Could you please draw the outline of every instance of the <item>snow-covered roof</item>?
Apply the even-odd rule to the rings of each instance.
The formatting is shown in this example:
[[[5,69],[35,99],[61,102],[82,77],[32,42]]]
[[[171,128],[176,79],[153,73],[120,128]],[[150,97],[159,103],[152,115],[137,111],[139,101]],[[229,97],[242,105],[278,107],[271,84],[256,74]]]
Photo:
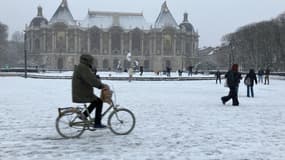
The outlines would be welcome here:
[[[73,17],[68,7],[67,0],[63,0],[62,2],[54,14],[50,21],[51,25],[52,24],[59,22],[62,22],[68,25],[76,25],[76,22]]]
[[[87,17],[82,21],[80,21],[80,25],[83,27],[91,27],[95,26],[99,28],[107,29],[116,26],[122,27],[124,29],[132,29],[136,28],[143,29],[149,29],[151,25],[147,23],[142,13],[136,13],[116,12],[105,12],[93,11],[89,11]]]
[[[155,23],[155,28],[172,27],[177,28],[178,26],[177,22],[176,22],[167,6],[166,2],[164,2],[161,8],[160,14],[159,15]]]

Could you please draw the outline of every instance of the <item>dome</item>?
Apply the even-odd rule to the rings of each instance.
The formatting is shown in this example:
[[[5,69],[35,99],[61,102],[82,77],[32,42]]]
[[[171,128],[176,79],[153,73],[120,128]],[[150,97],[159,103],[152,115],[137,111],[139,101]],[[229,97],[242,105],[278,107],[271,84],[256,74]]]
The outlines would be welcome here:
[[[181,29],[187,32],[194,32],[194,28],[192,24],[188,22],[189,23],[183,23],[185,22],[182,23],[179,25],[180,29]]]
[[[192,24],[188,21],[188,15],[186,12],[184,15],[184,20],[183,21],[179,26],[181,30],[188,32],[194,32],[194,28]]]
[[[31,22],[30,26],[33,27],[39,27],[43,24],[47,25],[48,24],[48,20],[46,18],[42,17],[37,17],[33,18],[33,20]]]

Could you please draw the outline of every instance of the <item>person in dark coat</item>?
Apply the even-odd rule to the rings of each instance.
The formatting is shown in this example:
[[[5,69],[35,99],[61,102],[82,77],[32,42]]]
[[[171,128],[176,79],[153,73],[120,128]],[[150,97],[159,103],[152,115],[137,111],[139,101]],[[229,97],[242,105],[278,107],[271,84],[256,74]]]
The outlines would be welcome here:
[[[140,76],[142,76],[144,71],[144,70],[143,66],[140,66]]]
[[[270,71],[268,67],[265,71],[265,75],[264,82],[265,86],[266,84],[269,85],[269,79]]]
[[[166,68],[166,73],[167,77],[168,77],[172,76],[170,75],[171,73],[171,69],[168,65]]]
[[[227,81],[227,85],[229,88],[229,93],[228,95],[221,98],[223,104],[224,104],[231,99],[232,99],[232,104],[233,106],[237,106],[239,105],[238,96],[238,89],[240,81],[242,78],[241,74],[242,73],[238,72],[238,64],[233,64],[231,68],[225,75],[225,77]]]
[[[192,76],[193,66],[188,66],[188,76]]]
[[[101,116],[103,104],[103,102],[100,98],[95,95],[93,91],[93,87],[100,89],[104,89],[106,85],[101,82],[101,81],[92,70],[93,59],[92,55],[84,54],[80,56],[80,62],[76,67],[75,65],[74,70],[72,78],[72,98],[73,102],[78,103],[90,103],[86,111],[83,112],[83,113],[85,117],[80,117],[84,119],[88,116],[88,112],[89,114],[96,108],[95,120],[95,124],[94,127],[97,128],[105,128],[106,126],[101,124]]]
[[[221,73],[218,69],[216,73],[215,72],[216,81],[216,85],[218,82],[218,80],[220,85],[221,83]]]
[[[250,93],[251,93],[251,97],[254,97],[254,93],[253,89],[254,83],[254,81],[256,85],[257,83],[257,78],[255,73],[253,69],[250,69],[248,74],[246,76],[244,80],[244,82],[247,86],[247,97],[250,97]]]
[[[178,69],[178,76],[181,77],[183,72],[183,70]]]

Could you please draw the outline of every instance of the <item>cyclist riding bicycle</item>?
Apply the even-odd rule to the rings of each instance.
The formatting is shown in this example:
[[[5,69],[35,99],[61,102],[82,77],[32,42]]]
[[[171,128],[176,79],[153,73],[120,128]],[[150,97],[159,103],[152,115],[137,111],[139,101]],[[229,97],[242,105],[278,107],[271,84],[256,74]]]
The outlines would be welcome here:
[[[108,88],[108,86],[107,85],[102,83],[98,76],[95,75],[92,71],[93,60],[94,60],[92,56],[87,54],[84,54],[80,56],[80,63],[74,67],[74,72],[72,78],[72,98],[73,102],[78,103],[90,103],[86,111],[83,112],[84,117],[81,117],[81,119],[86,119],[86,118],[94,109],[96,107],[95,119],[95,123],[94,128],[106,128],[106,126],[101,124],[101,116],[102,112],[103,102],[99,97],[95,95],[93,91],[93,87],[100,89]]]

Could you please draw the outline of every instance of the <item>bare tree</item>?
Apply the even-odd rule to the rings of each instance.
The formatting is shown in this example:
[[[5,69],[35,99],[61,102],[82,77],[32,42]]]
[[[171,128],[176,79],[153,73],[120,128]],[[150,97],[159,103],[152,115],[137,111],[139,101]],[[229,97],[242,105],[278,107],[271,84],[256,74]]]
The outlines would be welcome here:
[[[23,32],[17,31],[12,34],[11,41],[9,41],[9,47],[7,52],[9,56],[8,57],[8,61],[10,65],[15,66],[23,65],[24,61],[23,60],[24,53],[23,55],[24,45],[24,36]]]
[[[7,39],[8,35],[7,30],[8,29],[7,25],[3,24],[0,21],[0,67],[3,66],[4,62],[5,64],[6,59],[6,55],[7,43]]]
[[[11,39],[11,41],[17,42],[21,43],[19,42],[23,43],[24,41],[24,33],[19,31],[17,31],[13,33]]]
[[[229,49],[229,56],[231,56],[232,63],[238,63],[242,65],[245,70],[252,68],[254,69],[263,68],[269,67],[276,71],[284,71],[285,69],[284,58],[285,56],[283,51],[285,50],[285,22],[281,22],[274,20],[269,21],[264,21],[257,23],[247,25],[240,28],[236,32],[225,35],[222,40],[224,45],[228,45]]]

